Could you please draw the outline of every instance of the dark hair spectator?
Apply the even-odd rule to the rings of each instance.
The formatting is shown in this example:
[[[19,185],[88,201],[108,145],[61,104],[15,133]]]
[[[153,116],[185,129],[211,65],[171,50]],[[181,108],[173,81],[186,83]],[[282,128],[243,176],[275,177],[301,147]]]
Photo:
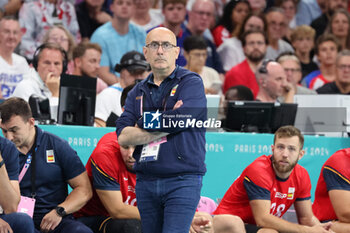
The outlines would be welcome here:
[[[242,23],[244,19],[251,11],[251,9],[248,0],[231,0],[224,6],[223,16],[219,19],[218,23],[212,32],[216,46],[220,46],[224,39],[237,35],[238,31],[239,31],[239,27]]]
[[[247,87],[243,85],[235,85],[237,86],[233,86],[228,89],[225,94],[225,100],[237,100],[248,101],[252,101],[254,100],[254,96],[253,93],[250,88]]]
[[[186,38],[183,43],[183,47],[186,52],[190,52],[192,50],[197,49],[202,50],[206,50],[207,46],[207,43],[203,36],[190,36]]]
[[[249,31],[244,32],[242,36],[241,35],[242,46],[244,47],[246,44],[246,37],[251,34],[258,33],[262,34],[264,36],[265,42],[267,45],[268,41],[266,33],[260,30],[247,30]]]
[[[121,99],[120,98],[121,107],[124,108],[125,103],[127,96],[129,92],[130,91],[131,91],[136,84],[131,84],[133,85],[130,85],[124,88],[122,92]]]
[[[319,46],[323,43],[329,41],[331,41],[335,43],[337,47],[337,50],[338,52],[341,51],[341,46],[338,39],[333,35],[331,34],[324,34],[319,37],[318,38],[316,42],[315,49],[315,54],[317,55],[319,52]]]
[[[82,57],[88,49],[93,49],[99,51],[101,54],[102,52],[102,50],[100,45],[96,43],[94,43],[82,42],[75,47],[73,51],[73,61],[76,58]]]
[[[252,14],[248,14],[241,25],[239,31],[237,35],[241,41],[241,38],[245,31],[250,30],[254,30],[254,29],[263,31],[265,34],[267,30],[267,24],[265,16],[263,13],[250,13]],[[257,25],[249,22],[253,17],[259,18],[263,23],[263,28],[257,27]]]

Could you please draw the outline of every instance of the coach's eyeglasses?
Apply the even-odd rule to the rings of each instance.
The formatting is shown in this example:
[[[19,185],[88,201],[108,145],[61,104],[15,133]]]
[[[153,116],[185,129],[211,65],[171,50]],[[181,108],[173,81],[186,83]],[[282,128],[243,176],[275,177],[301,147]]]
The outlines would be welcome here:
[[[145,47],[149,48],[153,50],[158,50],[160,46],[161,46],[164,51],[167,51],[175,47],[177,47],[177,46],[172,44],[169,42],[161,42],[163,43],[153,41],[153,42],[150,43],[145,46]]]

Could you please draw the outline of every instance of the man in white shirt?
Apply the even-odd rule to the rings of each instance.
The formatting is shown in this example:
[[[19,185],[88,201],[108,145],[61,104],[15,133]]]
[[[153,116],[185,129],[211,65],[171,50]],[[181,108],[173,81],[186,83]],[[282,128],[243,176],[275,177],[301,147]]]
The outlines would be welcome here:
[[[268,46],[266,52],[265,58],[275,60],[282,52],[295,52],[291,45],[282,39],[286,35],[288,23],[287,24],[287,19],[282,8],[273,7],[268,10],[266,14],[267,28],[268,42]]]
[[[120,73],[120,82],[106,88],[101,93],[97,95],[96,101],[95,116],[95,126],[101,127],[105,127],[108,117],[112,114],[120,116],[122,112],[122,107],[120,104],[120,100],[123,89],[128,86],[134,84],[137,80],[141,80],[147,77],[148,72],[147,72],[150,68],[148,63],[147,63],[143,54],[135,51],[131,51],[123,55],[121,59],[120,64],[115,65],[115,71]]]
[[[13,52],[21,40],[21,35],[20,26],[18,20],[13,17],[7,16],[0,20],[0,81],[2,98],[7,98],[11,97],[14,90],[19,82],[20,82],[25,78],[27,78],[30,72],[30,69],[27,62],[24,57],[18,55]]]
[[[67,60],[67,56],[63,49],[58,45],[54,43],[45,43],[39,47],[34,55],[33,64],[36,72],[32,72],[32,76],[31,79],[26,79],[20,82],[17,86],[13,94],[13,96],[22,98],[27,101],[29,100],[30,96],[35,95],[42,98],[48,98],[50,103],[51,114],[54,118],[58,105],[59,90],[60,82],[60,75],[65,72],[66,68]]]

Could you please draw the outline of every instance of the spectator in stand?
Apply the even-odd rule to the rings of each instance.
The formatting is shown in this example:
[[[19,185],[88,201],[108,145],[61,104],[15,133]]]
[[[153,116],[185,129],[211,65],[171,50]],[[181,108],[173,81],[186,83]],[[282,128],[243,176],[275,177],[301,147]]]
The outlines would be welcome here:
[[[248,87],[241,85],[236,85],[238,86],[233,86],[228,89],[225,94],[225,99],[226,101],[233,100],[248,101],[252,101],[254,100],[254,96],[252,92]]]
[[[324,84],[324,85],[316,90],[318,94],[345,94],[349,95],[350,93],[350,50],[343,50],[337,55],[336,64],[336,76],[335,81]]]
[[[2,0],[0,3],[0,19],[5,16],[17,16],[18,14],[18,12],[22,4],[22,1],[20,0]]]
[[[316,91],[307,88],[302,86],[299,84],[301,80],[302,76],[301,69],[301,65],[299,60],[295,54],[291,53],[287,52],[289,53],[283,53],[275,60],[279,63],[280,63],[284,70],[286,74],[287,79],[287,83],[289,83],[290,87],[294,89],[294,93],[297,94],[316,94]],[[279,98],[280,102],[285,102],[285,100],[284,96],[281,98]]]
[[[21,8],[19,14],[19,20],[21,27],[22,32],[24,33],[20,46],[20,51],[21,55],[26,57],[27,59],[32,60],[33,59],[33,55],[36,49],[43,42],[43,38],[47,31],[54,25],[61,24],[75,37],[76,41],[80,41],[79,25],[78,24],[74,6],[70,1],[58,0],[36,0],[32,1],[24,2]]]
[[[315,90],[327,83],[334,81],[336,76],[336,59],[338,52],[340,52],[341,47],[337,39],[334,35],[330,34],[326,34],[321,36],[317,39],[315,51],[317,58],[320,63],[320,69],[311,73],[304,78],[302,82],[304,86],[309,88]]]
[[[146,31],[147,31],[153,28],[163,22],[164,18],[160,10],[152,8],[152,0],[138,0],[136,1],[135,2],[135,10],[132,18],[131,21],[135,24],[141,27]]]
[[[204,65],[207,57],[207,44],[205,40],[202,36],[190,36],[185,39],[183,46],[185,51],[184,54],[187,62],[185,68],[191,71],[198,73],[202,78],[206,94],[219,94],[222,88],[222,83],[219,74],[213,69]]]
[[[96,99],[95,114],[95,125],[98,127],[106,127],[106,123],[109,118],[115,118],[114,122],[122,113],[122,105],[120,105],[120,100],[123,90],[127,87],[133,84],[146,78],[148,74],[150,67],[145,58],[143,54],[135,51],[131,51],[123,55],[120,62],[116,65],[115,69],[120,75],[120,81],[104,90],[98,95]]]
[[[11,16],[4,16],[0,21],[0,82],[1,88],[0,97],[5,99],[11,97],[17,85],[24,79],[29,77],[31,72],[27,62],[24,57],[18,55],[13,52],[21,41],[21,33],[19,24],[18,20]]]
[[[130,20],[134,12],[134,0],[114,0],[110,7],[113,13],[113,17],[111,21],[98,28],[93,34],[91,38],[91,42],[98,43],[102,49],[101,66],[99,70],[99,77],[109,85],[113,85],[119,81],[118,74],[114,71],[115,66],[120,60],[123,54],[132,50],[142,52],[142,47],[143,47],[146,35],[145,31],[141,28],[131,23]]]
[[[325,10],[325,0],[300,0],[298,4],[296,15],[296,23],[298,26],[305,25],[310,25],[312,21],[321,15]]]
[[[263,13],[265,9],[267,4],[266,1],[267,0],[247,0],[249,1],[252,12],[257,14],[262,13]]]
[[[323,34],[326,29],[327,26],[330,18],[334,12],[338,9],[347,9],[348,7],[348,0],[325,0],[326,2],[326,11],[321,15],[319,17],[312,21],[310,26],[315,29],[316,33],[316,35],[315,39],[317,40],[317,38]]]
[[[223,42],[225,40],[234,36],[237,36],[240,26],[243,22],[243,21],[250,12],[250,6],[248,0],[231,0],[225,5],[222,17],[220,19],[216,27],[212,31],[214,42],[218,48]]]
[[[111,20],[112,18],[107,9],[103,6],[104,0],[85,0],[75,6],[76,13],[79,25],[81,36],[83,40],[90,39],[90,38],[93,33],[98,27]]]
[[[186,0],[162,0],[162,12],[164,16],[164,21],[159,25],[157,26],[161,27],[165,27],[172,31],[176,36],[177,40],[182,37],[183,31],[185,27],[183,23],[185,21],[186,13]]]
[[[278,63],[274,61],[270,60],[264,60],[262,64],[256,72],[256,76],[257,82],[259,86],[259,91],[257,97],[256,95],[256,100],[263,102],[278,102],[278,98],[283,97],[285,103],[293,103],[294,99],[295,90],[290,86],[292,85],[287,83],[287,76],[285,72],[283,67]]]
[[[346,49],[350,49],[350,14],[344,9],[337,9],[331,17],[326,30],[325,33],[329,33],[334,35],[338,40],[341,46],[341,50]]]
[[[51,111],[51,116],[57,116],[57,112],[59,97],[60,75],[65,72],[66,66],[67,56],[65,52],[58,44],[54,43],[47,43],[39,47],[36,52],[34,58],[34,62],[33,64],[35,71],[32,77],[27,79],[22,80],[17,86],[14,92],[13,91],[13,96],[21,98],[28,102],[30,98],[33,94],[40,97],[44,99],[48,98],[50,103]]]
[[[74,37],[71,34],[65,27],[61,25],[51,27],[44,36],[43,40],[43,44],[48,43],[56,43],[63,48],[67,55],[68,60],[66,73],[71,74],[73,73],[74,69],[74,62],[72,58],[73,52],[75,45]]]
[[[315,30],[309,26],[305,25],[301,25],[303,26],[297,26],[293,31],[291,35],[291,42],[295,50],[295,54],[298,58],[300,60],[302,72],[302,76],[303,78],[310,73],[314,71],[319,69],[317,64],[311,59],[311,52],[314,48],[314,44]]]
[[[283,8],[271,7],[266,14],[268,37],[268,45],[265,58],[274,60],[277,57],[282,53],[287,51],[294,52],[294,51],[291,45],[287,42],[281,39],[286,35],[286,33],[288,26],[287,18],[286,17]]]
[[[184,51],[183,46],[183,42],[187,36],[194,35],[201,36],[205,36],[204,33],[210,26],[211,21],[214,17],[214,4],[212,0],[196,0],[193,5],[192,9],[189,13],[188,23],[182,35],[177,42],[179,47],[181,48],[180,54],[177,60],[176,59],[176,64],[182,66],[186,66],[186,60],[183,55]],[[208,55],[206,62],[206,66],[210,67],[216,70],[220,74],[224,74],[224,72],[220,58],[216,51],[216,47],[214,43],[209,39],[205,37],[208,45],[207,49]]]
[[[226,119],[227,113],[227,105],[229,101],[254,101],[255,98],[251,89],[243,85],[237,85],[231,87],[226,91],[225,95],[222,95],[220,99],[219,110],[219,119],[221,119],[222,124],[222,128],[227,131],[232,131],[231,129],[227,128],[227,123]]]
[[[298,0],[278,0],[275,4],[283,9],[288,22],[289,28],[294,29],[292,28],[296,27],[296,19],[295,14],[296,16],[297,6]]]
[[[223,87],[224,94],[231,86],[244,85],[251,89],[255,97],[258,95],[259,87],[255,75],[255,73],[261,62],[264,58],[266,52],[267,42],[267,38],[264,32],[257,30],[247,30],[242,36],[242,41],[244,52],[246,59],[241,63],[235,66],[229,71],[226,73],[225,80]]]
[[[107,88],[107,84],[101,80],[103,79],[98,78],[98,70],[100,67],[100,63],[102,51],[101,47],[96,43],[82,42],[75,47],[73,51],[73,56],[74,68],[73,75],[81,76],[85,76],[93,78],[97,78],[96,89],[96,94],[100,93],[103,89]]]
[[[297,0],[279,0],[275,2],[276,6],[280,7],[284,10],[286,18],[287,18],[287,27],[286,34],[284,38],[284,40],[286,40],[289,44],[291,37],[292,29],[296,27],[296,21],[295,16],[297,8]]]
[[[253,13],[248,15],[244,20],[240,28],[238,35],[227,39],[223,42],[217,50],[223,64],[223,67],[226,72],[230,70],[231,68],[244,61],[246,57],[243,50],[241,39],[243,33],[249,30],[260,30],[266,32],[267,24],[264,16],[262,13],[258,14]]]

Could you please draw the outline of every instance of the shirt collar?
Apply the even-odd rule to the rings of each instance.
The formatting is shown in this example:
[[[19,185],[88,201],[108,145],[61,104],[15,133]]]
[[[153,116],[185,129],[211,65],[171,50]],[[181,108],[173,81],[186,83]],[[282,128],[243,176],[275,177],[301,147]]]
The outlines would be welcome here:
[[[164,79],[164,81],[169,79],[172,80],[176,77],[176,73],[178,69],[178,65],[176,65],[175,69],[173,71],[168,77]],[[148,77],[147,79],[147,83],[150,84],[155,85],[154,81],[154,77],[152,72]]]

